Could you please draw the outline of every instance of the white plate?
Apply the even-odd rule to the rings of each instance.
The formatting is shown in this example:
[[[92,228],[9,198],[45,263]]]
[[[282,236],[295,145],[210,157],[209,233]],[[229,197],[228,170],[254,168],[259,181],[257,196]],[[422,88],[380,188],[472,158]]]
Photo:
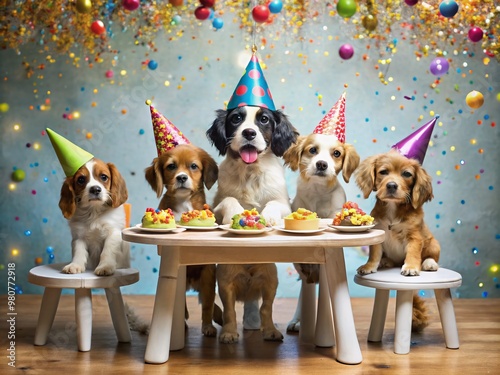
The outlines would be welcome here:
[[[182,228],[189,230],[201,230],[199,231],[208,230],[212,230],[218,228],[219,226],[218,224],[214,224],[214,225],[210,227],[194,226],[189,226],[185,225],[177,224],[177,227]]]
[[[274,229],[271,227],[266,227],[262,229],[258,230],[249,230],[235,229],[231,228],[231,224],[227,224],[223,225],[219,225],[219,228],[228,231],[228,232],[237,234],[242,235],[255,235],[271,231]]]
[[[370,225],[352,226],[337,226],[332,224],[328,224],[328,227],[344,232],[363,232],[368,230],[374,227],[376,225],[374,224]]]
[[[172,228],[147,228],[142,226],[142,224],[138,224],[134,227],[142,231],[147,232],[154,233],[158,233],[181,232],[186,230],[182,228],[176,228],[178,227]]]
[[[280,231],[289,233],[300,234],[307,234],[318,233],[323,231],[327,228],[325,227],[321,227],[317,229],[307,230],[297,230],[285,229],[283,224],[279,226],[275,226],[274,228]]]

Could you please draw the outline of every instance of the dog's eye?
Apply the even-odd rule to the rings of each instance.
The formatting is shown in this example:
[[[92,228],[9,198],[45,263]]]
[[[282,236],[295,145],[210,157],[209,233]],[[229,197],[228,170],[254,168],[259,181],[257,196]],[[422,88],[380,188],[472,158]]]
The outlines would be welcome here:
[[[403,171],[402,176],[405,178],[411,178],[413,176],[411,172],[407,171]]]
[[[387,175],[389,174],[388,170],[384,169],[380,170],[378,173],[381,175]]]
[[[103,174],[102,175],[101,173],[100,178],[102,182],[107,182],[109,178],[107,175]]]
[[[190,165],[190,168],[193,170],[199,169],[198,168],[197,164],[193,163]]]
[[[171,163],[167,165],[167,169],[172,171],[173,170],[177,169],[176,168],[176,164],[175,163]]]
[[[86,181],[86,180],[85,176],[79,176],[76,181],[77,181],[77,184],[80,185],[85,185]]]
[[[337,150],[336,149],[333,153],[333,155],[336,159],[337,158],[341,156],[341,152]]]
[[[317,149],[315,147],[311,147],[309,150],[309,153],[313,155],[316,154],[317,154]]]
[[[261,124],[265,125],[269,124],[270,120],[268,116],[264,115],[260,118],[260,120]]]
[[[239,124],[242,120],[242,116],[238,114],[233,114],[230,119],[232,124]]]

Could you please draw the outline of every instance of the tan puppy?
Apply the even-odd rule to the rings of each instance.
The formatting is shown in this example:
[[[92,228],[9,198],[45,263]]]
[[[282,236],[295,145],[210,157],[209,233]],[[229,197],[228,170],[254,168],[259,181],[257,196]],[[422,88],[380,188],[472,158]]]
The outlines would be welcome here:
[[[356,273],[363,275],[376,272],[379,267],[401,267],[401,274],[408,276],[418,276],[422,270],[427,271],[437,271],[440,252],[440,246],[425,223],[424,218],[423,204],[433,198],[431,178],[417,160],[407,158],[395,150],[385,153],[369,157],[361,163],[356,173],[356,182],[366,198],[375,190],[377,200],[371,214],[375,219],[376,228],[384,230],[386,234],[385,241],[381,244],[370,246],[369,258],[366,264],[359,267]],[[414,303],[413,330],[419,330],[427,325],[424,306],[415,294]]]
[[[179,145],[161,155],[153,160],[152,165],[145,170],[145,178],[159,197],[163,196],[159,204],[160,209],[170,208],[174,213],[176,220],[180,220],[181,213],[194,210],[201,210],[206,202],[204,186],[210,189],[217,180],[218,168],[214,160],[206,151],[191,144]],[[216,270],[216,265],[201,265],[199,266],[188,266],[186,273],[187,277],[186,282],[187,290],[192,289],[199,292],[199,299],[202,306],[202,331],[205,336],[216,336],[217,331],[212,322],[215,314],[215,321],[222,325],[222,310],[215,304]],[[164,187],[167,188],[163,195]],[[186,319],[188,314],[186,309]]]

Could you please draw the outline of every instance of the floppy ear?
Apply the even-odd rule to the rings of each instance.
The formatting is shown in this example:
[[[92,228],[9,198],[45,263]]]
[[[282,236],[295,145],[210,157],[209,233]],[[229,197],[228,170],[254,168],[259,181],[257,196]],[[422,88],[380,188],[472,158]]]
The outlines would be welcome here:
[[[73,177],[67,177],[64,182],[61,188],[61,191],[59,205],[63,215],[66,219],[70,219],[74,214],[76,209],[75,196],[73,185]]]
[[[219,155],[226,155],[228,141],[226,136],[225,125],[226,119],[228,112],[220,109],[215,112],[217,116],[213,123],[211,127],[207,130],[206,135],[212,145],[216,147],[219,152]]]
[[[303,136],[299,136],[297,139],[297,142],[288,148],[283,155],[284,160],[286,165],[290,167],[292,171],[298,170],[300,163],[300,159],[303,151],[304,143],[307,137]]]
[[[287,117],[284,113],[279,110],[273,112],[276,123],[276,125],[272,135],[271,144],[271,149],[275,155],[281,157],[290,146],[295,143],[299,134],[293,125],[289,121]]]
[[[217,164],[213,158],[204,150],[200,149],[200,155],[202,160],[203,170],[203,179],[204,183],[208,190],[214,185],[218,178],[218,168]]]
[[[111,175],[111,191],[112,207],[116,208],[120,206],[127,201],[128,197],[128,193],[125,181],[119,172],[116,166],[112,163],[107,163],[108,168],[110,169]]]
[[[416,168],[415,183],[412,190],[412,206],[416,209],[421,206],[426,202],[432,200],[433,197],[432,180],[431,178],[425,170],[425,169],[418,164]]]
[[[164,187],[163,176],[160,164],[160,160],[157,156],[153,161],[151,165],[145,169],[145,177],[150,186],[151,186],[152,190],[156,192],[158,199],[162,195]]]
[[[349,182],[351,176],[356,169],[359,165],[360,161],[360,158],[353,145],[348,144],[344,144],[345,155],[342,167],[342,173],[344,181],[347,183]]]
[[[372,191],[376,191],[375,182],[375,174],[376,162],[379,156],[371,156],[361,162],[359,166],[356,171],[356,183],[363,193],[365,200],[369,196]]]

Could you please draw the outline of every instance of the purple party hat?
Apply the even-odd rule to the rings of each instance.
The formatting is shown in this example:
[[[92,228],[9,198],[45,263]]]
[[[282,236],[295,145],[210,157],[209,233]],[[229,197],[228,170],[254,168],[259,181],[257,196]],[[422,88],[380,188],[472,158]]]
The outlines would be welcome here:
[[[244,74],[240,80],[227,106],[228,110],[247,105],[250,106],[255,106],[276,110],[273,100],[262,70],[256,55],[252,54],[250,61],[247,66]]]
[[[428,147],[435,124],[439,116],[436,117],[399,142],[392,146],[392,148],[398,150],[398,152],[408,158],[412,158],[418,160],[422,165]]]

